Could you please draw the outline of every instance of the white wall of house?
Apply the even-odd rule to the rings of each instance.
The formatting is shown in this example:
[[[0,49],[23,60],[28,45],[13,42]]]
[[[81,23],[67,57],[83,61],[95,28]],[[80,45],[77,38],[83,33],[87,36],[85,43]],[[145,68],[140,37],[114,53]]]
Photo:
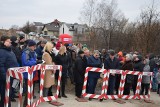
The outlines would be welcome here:
[[[73,36],[73,31],[69,31],[69,28],[65,25],[67,24],[63,24],[60,26],[60,30],[58,31],[60,31],[60,35],[63,34],[63,27],[64,29],[64,34],[68,34],[72,36]]]

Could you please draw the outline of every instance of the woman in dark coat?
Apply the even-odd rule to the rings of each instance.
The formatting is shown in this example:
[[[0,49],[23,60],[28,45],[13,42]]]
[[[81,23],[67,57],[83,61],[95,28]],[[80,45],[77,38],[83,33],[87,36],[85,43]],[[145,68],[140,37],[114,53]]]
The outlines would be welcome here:
[[[133,83],[134,77],[134,76],[129,74],[129,75],[126,76],[126,78],[124,88],[124,93],[122,94],[126,95],[129,95],[130,93],[131,88]],[[126,59],[124,65],[122,66],[122,70],[128,70],[133,71],[133,61],[132,63],[133,56],[131,54],[127,54],[126,57]]]
[[[65,93],[65,86],[67,78],[67,72],[69,65],[68,58],[66,52],[66,48],[67,47],[63,46],[62,47],[61,46],[58,54],[55,59],[56,65],[62,65],[62,74],[61,83],[61,87],[62,97],[67,98],[66,94]],[[59,94],[59,99],[61,96],[61,94]]]
[[[79,51],[78,53],[78,57],[77,57],[75,62],[74,73],[75,87],[75,93],[78,98],[82,98],[82,90],[84,79],[85,70],[87,66],[87,60],[85,56],[84,58],[84,52],[83,51]]]
[[[5,92],[6,84],[6,74],[8,69],[14,67],[18,67],[18,63],[15,55],[12,51],[11,48],[11,42],[10,37],[6,36],[2,36],[1,39],[0,54],[0,92],[1,98],[0,107],[4,107]],[[12,78],[11,81],[10,86],[12,86]],[[10,96],[11,94],[13,92],[10,92]]]

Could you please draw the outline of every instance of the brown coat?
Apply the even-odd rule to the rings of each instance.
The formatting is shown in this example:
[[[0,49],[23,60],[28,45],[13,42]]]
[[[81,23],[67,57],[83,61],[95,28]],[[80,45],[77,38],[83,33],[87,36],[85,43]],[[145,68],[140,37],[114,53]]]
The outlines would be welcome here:
[[[55,84],[55,74],[52,73],[54,72],[50,70],[46,70],[45,72],[44,83],[44,87],[47,88],[48,88]],[[44,51],[42,58],[45,62],[46,65],[50,65],[54,64],[52,61],[52,59],[49,53],[45,52]]]

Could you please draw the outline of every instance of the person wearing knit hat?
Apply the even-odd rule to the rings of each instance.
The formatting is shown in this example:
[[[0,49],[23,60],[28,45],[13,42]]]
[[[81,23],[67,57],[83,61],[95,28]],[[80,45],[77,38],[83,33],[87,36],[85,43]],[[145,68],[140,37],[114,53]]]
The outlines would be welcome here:
[[[29,47],[34,46],[36,46],[36,42],[32,40],[31,39],[28,43],[28,45]]]
[[[9,43],[9,42],[6,41],[10,41],[10,43],[11,43],[10,37],[8,36],[2,36],[0,41],[0,45],[3,46],[7,45],[8,46],[12,44],[10,44]]]
[[[22,34],[19,38],[20,42],[22,39],[26,39],[25,38]]]
[[[84,54],[84,51],[80,50],[78,53],[78,55]]]
[[[13,42],[17,42],[17,37],[15,36],[11,36],[11,41]]]
[[[37,63],[37,56],[35,51],[36,47],[36,42],[32,40],[31,39],[28,43],[28,47],[25,48],[22,53],[22,59],[21,57],[22,61],[22,66],[31,66],[29,67],[36,65]],[[27,83],[28,79],[28,74],[27,73],[23,73],[23,75],[25,82],[25,87],[26,89],[24,90],[28,90],[28,81]],[[25,93],[25,98],[23,106],[26,107],[27,106],[28,98],[28,93]],[[34,77],[35,75],[36,71],[35,73],[34,71]]]

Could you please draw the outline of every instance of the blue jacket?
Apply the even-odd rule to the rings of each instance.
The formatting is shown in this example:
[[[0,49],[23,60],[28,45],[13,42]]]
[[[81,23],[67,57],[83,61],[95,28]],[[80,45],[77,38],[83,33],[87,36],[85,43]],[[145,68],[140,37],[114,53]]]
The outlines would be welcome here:
[[[30,67],[37,64],[37,59],[36,52],[34,51],[32,51],[28,48],[26,48],[22,53],[22,66],[30,66]],[[24,78],[27,79],[28,77],[27,73],[23,73]]]
[[[37,55],[37,59],[40,60],[42,60],[43,51],[43,47],[42,46],[38,46],[35,51]]]
[[[105,61],[104,64],[104,68],[107,69],[120,69],[120,64],[118,59],[116,58],[113,59],[113,62],[109,56]]]
[[[93,56],[90,56],[87,61],[88,66],[91,67],[96,67],[101,68],[102,67],[102,63],[99,57],[98,59]],[[89,72],[88,77],[93,78],[99,78],[100,77],[100,73],[94,72],[90,71],[92,72]]]
[[[4,46],[0,47],[0,79],[6,80],[6,73],[8,68],[17,67],[18,67],[18,63],[15,55],[11,50],[11,48],[8,48]]]
[[[88,62],[87,63],[89,67],[96,67],[101,68],[102,67],[102,63],[99,57],[97,60],[94,56],[90,56],[88,59]]]

